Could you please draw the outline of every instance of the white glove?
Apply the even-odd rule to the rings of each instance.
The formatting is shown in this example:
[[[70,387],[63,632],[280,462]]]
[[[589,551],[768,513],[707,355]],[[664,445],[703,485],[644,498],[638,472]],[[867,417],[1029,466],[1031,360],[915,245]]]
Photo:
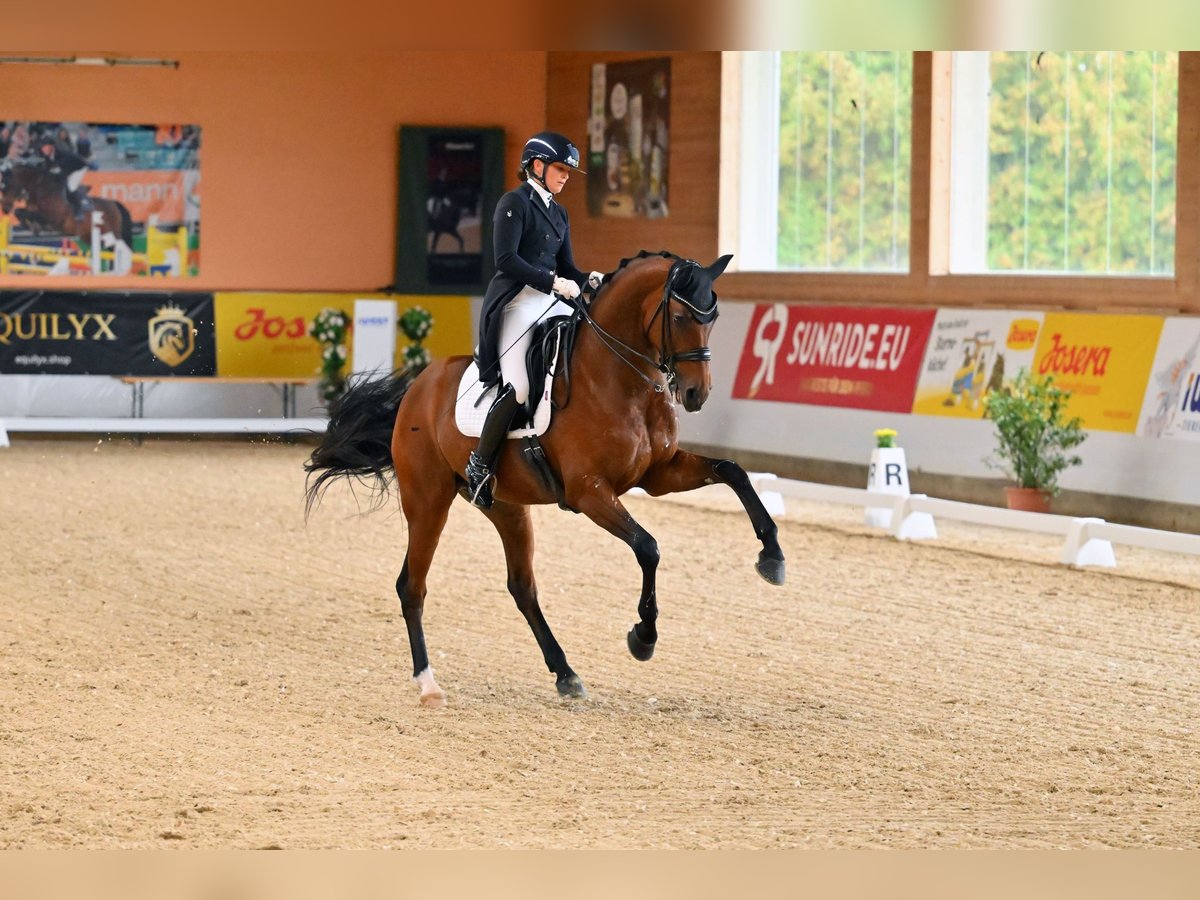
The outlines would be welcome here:
[[[587,282],[592,291],[598,290],[604,280],[604,274],[598,271],[592,271],[589,276]]]
[[[573,281],[560,277],[555,277],[553,283],[553,292],[558,294],[567,300],[572,300],[578,298],[580,291],[579,285]]]

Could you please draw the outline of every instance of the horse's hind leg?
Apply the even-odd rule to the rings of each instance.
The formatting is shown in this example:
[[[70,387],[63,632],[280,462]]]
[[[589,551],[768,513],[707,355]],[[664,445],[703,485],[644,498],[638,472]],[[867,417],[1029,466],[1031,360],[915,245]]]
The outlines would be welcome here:
[[[409,547],[396,587],[407,629],[413,661],[413,677],[420,691],[421,706],[440,707],[445,705],[446,696],[435,680],[426,649],[422,620],[423,607],[427,590],[426,578],[455,494],[452,478],[442,485],[441,480],[431,477],[423,482],[401,485],[402,508],[409,527]]]
[[[539,606],[532,562],[534,545],[531,517],[527,507],[498,502],[485,513],[496,528],[502,540],[506,558],[508,574],[507,587],[535,636],[549,670],[556,675],[556,684],[559,694],[568,697],[587,697],[584,685],[568,664],[563,651],[551,631]]]

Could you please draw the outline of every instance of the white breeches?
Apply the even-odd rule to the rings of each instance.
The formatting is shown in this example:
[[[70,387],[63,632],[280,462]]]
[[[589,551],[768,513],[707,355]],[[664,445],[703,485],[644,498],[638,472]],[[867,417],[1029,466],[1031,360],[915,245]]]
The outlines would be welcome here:
[[[69,190],[73,192],[78,189],[87,171],[86,169],[81,168],[71,173],[67,178],[67,186]]]
[[[525,402],[529,391],[526,354],[531,343],[537,322],[546,318],[562,315],[569,316],[575,311],[571,306],[549,294],[545,294],[527,285],[503,310],[499,344],[501,374],[504,381],[513,385],[518,401]]]

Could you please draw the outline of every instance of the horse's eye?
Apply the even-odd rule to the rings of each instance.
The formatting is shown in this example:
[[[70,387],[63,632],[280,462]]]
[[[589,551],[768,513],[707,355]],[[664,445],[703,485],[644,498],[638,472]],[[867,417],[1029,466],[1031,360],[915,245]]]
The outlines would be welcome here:
[[[680,313],[674,313],[672,316],[673,322],[677,324],[683,324],[684,320],[684,316]]]

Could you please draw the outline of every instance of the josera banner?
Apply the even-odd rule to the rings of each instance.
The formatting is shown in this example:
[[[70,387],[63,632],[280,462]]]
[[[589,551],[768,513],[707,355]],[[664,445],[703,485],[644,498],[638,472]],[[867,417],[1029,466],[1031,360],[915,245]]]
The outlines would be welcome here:
[[[1163,322],[1160,317],[1144,315],[1115,315],[1053,312],[1046,314],[1032,369],[1039,375],[1053,375],[1058,386],[1072,392],[1067,414],[1080,417],[1086,429],[1132,433],[1136,430],[1150,369],[1153,363]]]
[[[9,275],[129,275],[186,276],[199,274],[200,127],[192,124],[117,124],[16,120],[0,131],[0,172],[6,195],[17,198],[11,217],[0,217],[0,272]]]
[[[0,292],[0,374],[176,375],[205,376],[216,374],[212,295],[185,293],[141,294],[38,292]]]
[[[1177,317],[1165,320],[1143,401],[1138,433],[1145,436],[1200,441],[1200,319]]]
[[[474,337],[471,332],[470,300],[466,297],[426,295],[406,296],[365,293],[282,293],[232,292],[215,294],[215,308],[217,343],[217,371],[221,376],[315,378],[321,363],[321,345],[307,333],[314,318],[325,307],[340,309],[352,322],[355,299],[391,299],[396,301],[398,316],[418,305],[433,314],[432,328],[421,344],[435,357],[472,353]],[[398,332],[396,358],[401,360],[409,339]],[[351,358],[354,336],[351,332],[346,358]]]
[[[857,307],[829,307],[776,304],[757,306],[747,331],[732,394],[735,399],[754,399],[910,413],[918,374],[936,311]]]
[[[912,413],[967,418],[982,418],[986,394],[1011,381],[1019,370],[1031,368],[1042,324],[1042,313],[1011,311],[983,311],[967,309],[940,309],[937,314],[926,351],[912,409]]]

